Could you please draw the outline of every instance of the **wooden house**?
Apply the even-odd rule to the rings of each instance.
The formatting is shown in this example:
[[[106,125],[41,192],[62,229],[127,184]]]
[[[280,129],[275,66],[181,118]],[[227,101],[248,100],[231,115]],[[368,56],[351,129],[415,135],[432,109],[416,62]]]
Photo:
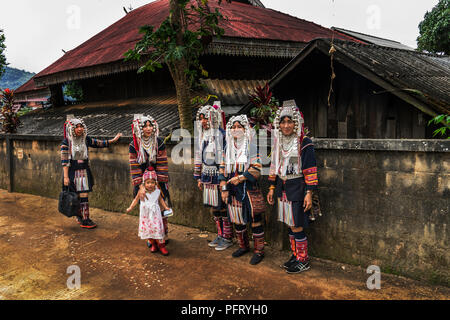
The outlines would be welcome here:
[[[174,84],[167,69],[163,68],[154,73],[148,72],[136,74],[140,65],[136,62],[124,62],[124,53],[133,47],[140,39],[139,28],[144,25],[158,26],[169,15],[169,0],[158,0],[131,11],[118,21],[74,49],[69,51],[58,60],[37,74],[33,80],[36,86],[50,88],[53,105],[57,107],[64,105],[62,87],[67,82],[78,81],[83,90],[83,104],[92,107],[98,105],[107,106],[127,105],[135,107],[146,112],[145,105],[150,101],[147,107],[176,109],[177,104]],[[217,95],[227,114],[232,114],[240,110],[248,100],[248,94],[252,92],[256,86],[262,85],[270,79],[306,46],[309,41],[318,38],[330,38],[334,37],[349,40],[353,38],[318,25],[274,10],[265,8],[260,1],[242,1],[223,2],[220,8],[221,12],[227,19],[220,24],[225,31],[224,36],[212,40],[200,61],[209,74],[209,78],[204,80],[205,89],[204,93]],[[178,116],[173,116],[171,128],[178,127]],[[58,111],[62,118],[65,112],[63,108]],[[213,10],[218,5],[211,2]],[[159,105],[160,101],[172,102]],[[165,111],[157,112],[151,112],[163,115]],[[130,133],[128,122],[126,134]],[[48,131],[44,126],[41,130]],[[106,108],[104,114],[108,114]]]
[[[33,77],[31,79],[18,88],[14,91],[15,95],[15,102],[19,105],[33,108],[33,109],[42,107],[43,104],[47,102],[50,97],[50,91],[49,87],[43,86],[45,87],[37,87],[35,83]]]
[[[433,55],[405,49],[398,49],[386,46],[336,40],[317,39],[313,41],[277,74],[273,77],[269,83],[275,97],[281,101],[295,99],[305,117],[306,126],[310,129],[312,136],[319,138],[372,139],[418,139],[433,138],[433,132],[437,127],[428,125],[429,120],[440,114],[450,114],[450,57]],[[249,102],[240,112],[249,112],[252,106]],[[332,46],[336,52],[330,54]],[[331,80],[334,71],[335,79]]]

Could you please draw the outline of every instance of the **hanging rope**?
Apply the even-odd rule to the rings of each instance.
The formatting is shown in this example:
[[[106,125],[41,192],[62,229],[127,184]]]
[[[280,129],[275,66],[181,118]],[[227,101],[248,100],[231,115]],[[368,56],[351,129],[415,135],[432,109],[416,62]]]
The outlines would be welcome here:
[[[335,34],[335,30],[333,29],[331,45],[330,51],[329,51],[331,62],[331,76],[330,87],[328,97],[328,107],[331,107],[331,96],[334,92],[333,87],[334,80],[336,77],[334,66],[334,54],[336,51],[336,50],[334,46]],[[333,18],[335,14],[334,1],[334,0],[332,0],[333,4]]]

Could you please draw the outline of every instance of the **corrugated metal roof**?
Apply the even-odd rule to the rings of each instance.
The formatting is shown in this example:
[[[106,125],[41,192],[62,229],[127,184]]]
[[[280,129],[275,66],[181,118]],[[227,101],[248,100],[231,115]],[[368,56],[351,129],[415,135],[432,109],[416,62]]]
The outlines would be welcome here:
[[[450,112],[450,57],[438,57],[434,55],[407,50],[394,49],[373,45],[362,45],[342,42],[338,42],[336,49],[341,52],[387,81],[399,89],[407,92],[430,105],[434,106],[437,111],[443,111]]]
[[[331,29],[353,37],[363,41],[369,44],[373,44],[377,45],[391,48],[408,50],[415,51],[415,49],[405,45],[397,41],[382,38],[374,36],[361,33],[355,31],[347,30],[342,28],[332,27]]]
[[[334,45],[336,50],[335,57],[338,61],[350,69],[380,80],[379,85],[394,94],[399,95],[401,99],[413,98],[422,103],[414,105],[426,113],[445,113],[450,114],[450,56],[440,56],[408,50],[396,49],[375,45],[368,45],[345,41],[335,40]],[[302,63],[306,57],[319,50],[322,54],[329,55],[331,40],[320,39],[310,43],[303,51],[270,80],[269,85],[273,88],[298,65]],[[248,102],[239,112],[248,112],[251,106]],[[422,109],[424,105],[428,107]]]
[[[232,1],[239,2],[249,4],[263,8],[265,7],[261,1],[257,0],[234,0]]]
[[[35,78],[46,76],[65,71],[101,65],[123,60],[125,52],[133,47],[143,37],[137,32],[142,25],[151,25],[158,27],[169,14],[169,0],[159,0],[145,5],[130,12],[124,17],[76,48],[68,52],[61,58],[38,74]],[[295,42],[308,42],[317,38],[332,38],[333,31],[311,22],[304,20],[270,9],[263,8],[237,2],[228,3],[224,1],[220,9],[227,20],[221,23],[225,31],[225,37],[252,39],[277,40]],[[338,34],[337,38],[358,41],[348,36]],[[211,3],[212,11],[219,5]]]
[[[234,80],[212,79],[206,79],[201,82],[206,86],[205,90],[210,94],[216,95],[221,102],[222,100],[222,105],[229,106],[241,106],[248,102],[249,96],[250,94],[254,93],[256,87],[260,86],[263,87],[268,80]]]
[[[179,122],[178,109],[175,96],[162,96],[149,98],[102,102],[83,104],[45,110],[40,109],[29,113],[20,118],[21,122],[17,134],[30,135],[38,135],[63,136],[63,125],[68,115],[73,115],[82,118],[85,122],[87,126],[89,135],[103,137],[105,136],[110,137],[120,132],[126,137],[131,137],[131,125],[135,114],[144,114],[153,116],[158,122],[162,137],[166,136],[173,130],[179,127]]]
[[[25,83],[14,91],[15,93],[16,94],[21,93],[48,89],[47,87],[37,87],[34,81],[34,77],[33,77]]]

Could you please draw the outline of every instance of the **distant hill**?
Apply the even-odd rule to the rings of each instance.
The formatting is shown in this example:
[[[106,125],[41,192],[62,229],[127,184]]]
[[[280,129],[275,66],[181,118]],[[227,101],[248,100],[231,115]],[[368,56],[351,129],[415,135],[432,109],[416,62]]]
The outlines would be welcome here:
[[[8,67],[6,67],[6,71],[0,79],[0,89],[4,89],[8,88],[14,90],[18,88],[26,82],[35,75],[35,73],[31,73],[26,71]]]

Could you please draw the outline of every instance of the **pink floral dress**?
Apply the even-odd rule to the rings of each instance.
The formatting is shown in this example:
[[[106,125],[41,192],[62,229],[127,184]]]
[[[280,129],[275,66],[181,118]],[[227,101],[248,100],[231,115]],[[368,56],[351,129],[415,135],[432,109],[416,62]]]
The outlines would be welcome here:
[[[140,206],[139,233],[139,237],[144,240],[148,239],[163,240],[165,235],[165,231],[160,208],[159,203],[159,198],[161,193],[159,189],[157,189],[151,193],[146,193],[147,199],[145,201],[141,201]]]

